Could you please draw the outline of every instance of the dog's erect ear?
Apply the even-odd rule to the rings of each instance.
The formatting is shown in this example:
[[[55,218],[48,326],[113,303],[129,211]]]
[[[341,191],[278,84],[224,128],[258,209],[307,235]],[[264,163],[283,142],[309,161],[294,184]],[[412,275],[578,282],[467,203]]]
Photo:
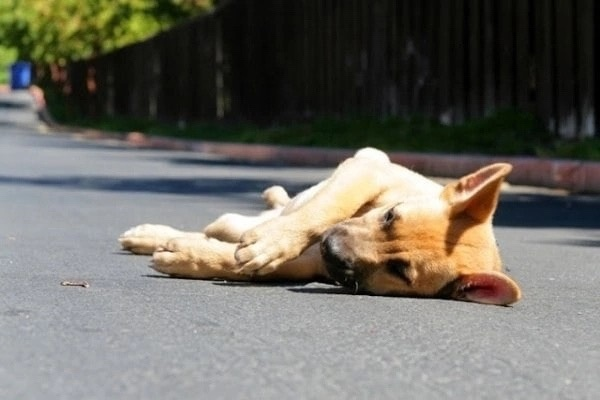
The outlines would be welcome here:
[[[504,177],[509,174],[512,169],[511,164],[501,163],[497,163],[485,167],[454,182],[447,185],[442,192],[442,198],[446,200],[450,206],[451,217],[459,214],[464,213],[479,221],[484,221],[491,217],[496,208],[501,187]]]
[[[480,303],[500,305],[508,305],[517,302],[521,297],[521,292],[517,284],[510,278],[501,272],[491,271],[486,271],[482,272],[475,272],[462,275],[453,282],[453,289],[450,295],[452,299],[471,301]]]

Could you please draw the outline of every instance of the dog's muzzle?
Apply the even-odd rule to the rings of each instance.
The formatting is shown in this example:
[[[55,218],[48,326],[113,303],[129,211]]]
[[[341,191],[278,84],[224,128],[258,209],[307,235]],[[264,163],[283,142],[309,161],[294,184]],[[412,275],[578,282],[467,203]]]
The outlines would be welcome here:
[[[358,285],[359,280],[356,272],[348,261],[342,258],[340,246],[335,235],[327,234],[322,240],[320,246],[321,254],[325,263],[326,268],[331,278],[344,286],[356,289]]]

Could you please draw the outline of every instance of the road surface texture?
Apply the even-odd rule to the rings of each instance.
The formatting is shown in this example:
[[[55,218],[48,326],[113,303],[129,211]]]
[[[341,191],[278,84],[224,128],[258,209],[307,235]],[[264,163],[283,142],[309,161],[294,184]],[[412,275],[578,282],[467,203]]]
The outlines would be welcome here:
[[[16,93],[0,95],[0,344],[0,399],[596,399],[600,393],[600,198],[588,196],[566,196],[543,190],[509,191],[503,195],[496,219],[498,241],[511,275],[521,284],[525,298],[511,308],[452,301],[351,295],[335,287],[317,283],[265,285],[162,278],[148,268],[148,258],[121,253],[116,238],[128,227],[145,222],[160,222],[186,229],[198,229],[225,211],[255,212],[261,208],[259,191],[276,182],[296,191],[326,176],[329,170],[234,163],[205,154],[165,151],[144,151],[42,134],[24,95]],[[60,286],[64,280],[86,280],[90,287]]]

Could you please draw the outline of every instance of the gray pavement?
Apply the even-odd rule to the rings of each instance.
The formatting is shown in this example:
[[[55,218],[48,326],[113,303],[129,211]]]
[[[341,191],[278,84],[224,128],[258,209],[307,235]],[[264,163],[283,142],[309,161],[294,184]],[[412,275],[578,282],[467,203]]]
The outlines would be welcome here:
[[[277,182],[296,191],[324,177],[329,170],[237,163],[205,153],[127,149],[119,144],[75,140],[71,137],[41,135],[30,108],[17,106],[28,97],[0,93],[0,344],[0,399],[389,399],[596,399],[600,390],[600,198],[592,196],[567,196],[542,190],[514,190],[504,193],[496,220],[497,238],[511,275],[521,284],[525,298],[513,307],[488,306],[451,301],[350,295],[337,288],[321,284],[258,285],[160,278],[147,267],[149,259],[120,253],[116,240],[121,231],[141,222],[162,222],[186,229],[200,227],[226,211],[257,211],[260,207],[259,190]],[[90,288],[60,286],[61,280],[88,280]]]

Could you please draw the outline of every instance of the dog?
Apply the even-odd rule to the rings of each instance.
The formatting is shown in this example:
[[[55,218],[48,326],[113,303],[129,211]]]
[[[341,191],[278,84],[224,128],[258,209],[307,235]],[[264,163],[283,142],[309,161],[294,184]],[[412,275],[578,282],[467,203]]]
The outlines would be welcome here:
[[[492,164],[443,186],[403,166],[392,163],[386,153],[372,148],[364,148],[340,164],[330,177],[291,198],[281,186],[275,186],[263,191],[263,197],[268,209],[256,216],[225,214],[206,227],[202,233],[183,232],[165,225],[143,224],[128,230],[120,236],[119,241],[123,249],[137,254],[152,254],[152,267],[157,271],[173,277],[243,281],[329,281],[351,288],[354,292],[377,295],[442,298],[508,306],[522,298],[518,284],[503,272],[501,260],[492,228],[492,218],[496,208],[502,183],[512,168],[510,164],[500,163]]]

